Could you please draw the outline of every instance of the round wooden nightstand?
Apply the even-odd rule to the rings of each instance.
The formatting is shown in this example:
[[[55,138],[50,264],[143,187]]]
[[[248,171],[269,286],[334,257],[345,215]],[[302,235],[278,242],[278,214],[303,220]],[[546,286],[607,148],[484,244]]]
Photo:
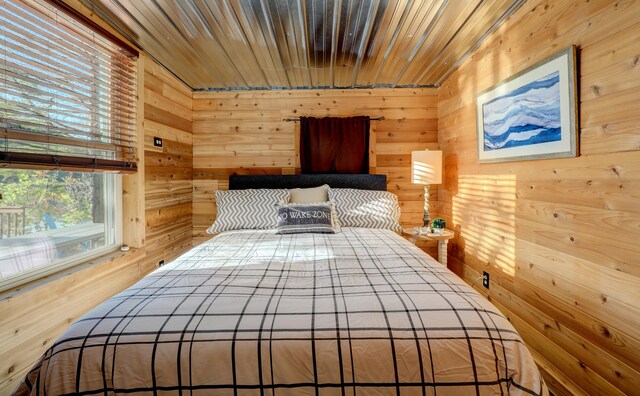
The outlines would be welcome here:
[[[406,234],[408,240],[409,240],[415,244],[419,240],[433,240],[438,241],[438,260],[442,265],[447,266],[447,248],[448,240],[453,238],[455,235],[454,231],[447,229],[442,230],[442,234],[431,233],[425,232],[421,232],[421,227],[417,227],[412,229],[403,231],[405,236]]]

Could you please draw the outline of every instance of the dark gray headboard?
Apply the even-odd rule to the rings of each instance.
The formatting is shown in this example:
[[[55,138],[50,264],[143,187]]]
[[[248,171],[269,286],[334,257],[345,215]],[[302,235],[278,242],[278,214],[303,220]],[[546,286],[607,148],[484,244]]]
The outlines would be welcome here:
[[[326,184],[334,188],[350,188],[368,190],[375,190],[386,191],[386,175],[372,174],[302,174],[298,175],[231,175],[229,178],[229,190],[253,189],[268,188],[304,188],[315,187]]]

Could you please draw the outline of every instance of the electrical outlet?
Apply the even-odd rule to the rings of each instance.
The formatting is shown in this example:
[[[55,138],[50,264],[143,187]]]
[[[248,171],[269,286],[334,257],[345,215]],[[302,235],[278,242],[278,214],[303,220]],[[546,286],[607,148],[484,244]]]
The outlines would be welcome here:
[[[163,142],[162,138],[156,137],[154,137],[154,146],[158,147],[162,147],[163,146]]]
[[[158,266],[160,267],[164,265],[165,263],[165,261],[164,260],[160,260]]]
[[[490,276],[489,273],[485,272],[483,272],[483,276],[482,280],[483,286],[488,289],[489,289],[490,280]]]

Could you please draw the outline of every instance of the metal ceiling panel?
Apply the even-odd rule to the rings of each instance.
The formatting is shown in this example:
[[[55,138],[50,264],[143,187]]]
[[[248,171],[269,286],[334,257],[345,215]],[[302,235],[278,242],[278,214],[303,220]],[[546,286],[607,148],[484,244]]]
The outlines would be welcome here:
[[[194,90],[347,88],[366,87],[414,87],[439,85],[485,37],[518,8],[524,0],[227,0],[81,0]]]

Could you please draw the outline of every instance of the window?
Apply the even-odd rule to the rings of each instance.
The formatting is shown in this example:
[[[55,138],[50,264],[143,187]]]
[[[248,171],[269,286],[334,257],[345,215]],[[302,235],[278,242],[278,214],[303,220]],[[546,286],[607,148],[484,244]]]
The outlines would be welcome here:
[[[119,175],[100,172],[77,172],[38,170],[0,169],[0,184],[2,188],[2,199],[0,205],[0,284],[10,287],[16,283],[32,279],[107,252],[121,244],[121,189]]]
[[[83,261],[116,248],[121,242],[121,173],[136,172],[136,61],[138,54],[135,50],[58,0],[3,0],[0,4],[0,195],[0,290]]]

